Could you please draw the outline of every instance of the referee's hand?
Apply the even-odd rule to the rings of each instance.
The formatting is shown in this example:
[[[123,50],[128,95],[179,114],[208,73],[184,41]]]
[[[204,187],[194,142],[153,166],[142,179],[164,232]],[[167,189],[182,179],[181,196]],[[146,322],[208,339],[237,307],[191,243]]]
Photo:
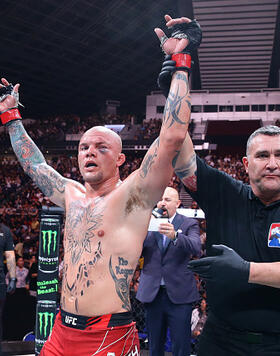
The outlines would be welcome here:
[[[234,250],[224,245],[212,245],[212,250],[215,254],[215,256],[207,257],[196,260],[190,261],[187,267],[193,271],[193,272],[198,274],[207,281],[214,282],[220,284],[226,284],[231,285],[235,283],[240,286],[244,283],[248,283],[249,277],[250,267],[250,263],[241,258]]]

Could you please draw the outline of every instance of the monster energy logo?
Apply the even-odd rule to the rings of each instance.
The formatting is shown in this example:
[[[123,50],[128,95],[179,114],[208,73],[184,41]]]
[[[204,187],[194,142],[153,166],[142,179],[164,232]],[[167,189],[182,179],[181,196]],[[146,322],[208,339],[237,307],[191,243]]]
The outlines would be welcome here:
[[[56,248],[57,236],[57,231],[53,230],[42,230],[42,243],[43,251],[44,255],[47,251],[47,255],[49,255],[51,254],[51,250],[54,252],[55,252]],[[51,248],[52,242],[53,240],[53,245],[52,249]]]
[[[52,330],[54,318],[54,313],[44,312],[40,312],[38,313],[39,321],[39,329],[40,335],[42,335],[45,339],[48,335],[47,332],[49,326],[49,334],[51,330]]]

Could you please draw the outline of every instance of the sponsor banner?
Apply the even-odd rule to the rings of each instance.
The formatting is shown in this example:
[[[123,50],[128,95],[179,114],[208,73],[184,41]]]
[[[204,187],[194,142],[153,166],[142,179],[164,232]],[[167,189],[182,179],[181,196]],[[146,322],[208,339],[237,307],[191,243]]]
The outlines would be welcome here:
[[[56,302],[52,301],[40,301],[37,304],[36,315],[36,319],[35,342],[35,355],[39,355],[42,348],[45,342],[48,338],[51,333],[52,328],[54,324],[54,319],[55,321],[57,307]]]
[[[58,283],[59,250],[60,232],[60,220],[55,218],[49,218],[45,217],[41,219],[40,230],[39,248],[38,267],[37,292],[37,300],[48,300],[57,301]]]
[[[46,294],[50,295],[51,294],[55,294],[53,301],[56,301],[56,294],[58,291],[58,279],[56,274],[53,279],[48,280],[46,279],[50,277],[50,275],[47,275],[45,279],[46,280],[38,281],[37,282],[37,295],[40,296],[44,295],[43,296],[42,298],[38,298],[39,300],[42,299],[42,300],[46,299]]]
[[[40,225],[39,252],[39,256],[38,265],[39,270],[45,273],[51,273],[57,271],[58,269],[59,242],[60,236],[60,223],[59,219],[49,218],[42,218]]]

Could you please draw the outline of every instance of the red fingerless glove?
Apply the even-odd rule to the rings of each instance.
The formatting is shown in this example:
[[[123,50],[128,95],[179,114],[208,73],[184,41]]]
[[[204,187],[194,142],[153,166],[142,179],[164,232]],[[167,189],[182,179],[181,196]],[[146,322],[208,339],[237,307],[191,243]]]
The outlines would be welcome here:
[[[14,108],[8,110],[3,113],[0,114],[0,117],[3,125],[6,125],[8,122],[16,120],[22,119],[18,109]]]
[[[184,70],[190,72],[191,66],[191,58],[190,54],[184,53],[177,53],[172,55],[171,59],[175,61],[176,62],[175,66],[175,70]]]

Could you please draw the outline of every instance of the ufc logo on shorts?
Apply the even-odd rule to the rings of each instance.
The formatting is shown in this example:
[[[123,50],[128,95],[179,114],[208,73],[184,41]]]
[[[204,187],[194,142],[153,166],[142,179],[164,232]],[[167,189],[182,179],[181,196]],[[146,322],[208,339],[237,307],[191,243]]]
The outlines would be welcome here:
[[[65,323],[74,325],[78,325],[76,323],[77,319],[78,318],[76,318],[69,316],[66,315],[65,318]]]

